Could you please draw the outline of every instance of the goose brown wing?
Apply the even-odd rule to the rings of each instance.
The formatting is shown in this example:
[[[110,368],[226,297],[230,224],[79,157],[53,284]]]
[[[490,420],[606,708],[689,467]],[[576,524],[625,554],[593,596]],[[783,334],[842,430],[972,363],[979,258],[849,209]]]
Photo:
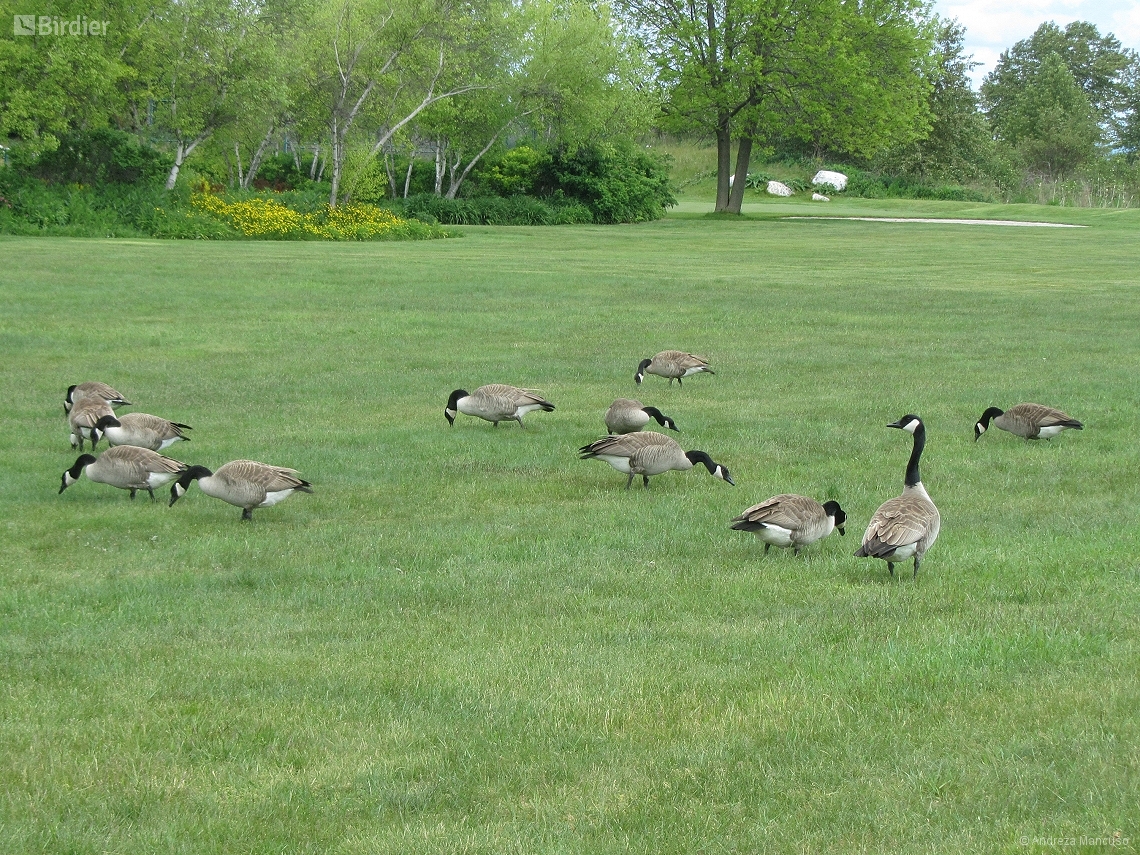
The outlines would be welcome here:
[[[915,496],[900,496],[888,501],[881,506],[872,518],[863,539],[862,551],[869,556],[876,557],[882,553],[887,553],[896,548],[919,542],[928,532],[937,519],[938,513],[932,503]]]
[[[182,436],[182,431],[189,426],[172,422],[164,418],[145,413],[130,413],[117,418],[122,425],[153,432],[160,437],[167,438]]]
[[[253,486],[266,493],[308,486],[306,482],[296,476],[297,470],[285,467],[280,467],[250,460],[237,460],[226,464],[214,473],[217,478],[234,483],[245,483]]]
[[[816,519],[822,520],[825,515],[822,506],[812,498],[791,494],[780,494],[751,507],[740,514],[733,522],[752,523],[759,523],[778,526],[790,530],[798,530]]]
[[[179,473],[187,468],[187,464],[162,455],[143,447],[123,445],[107,449],[99,459],[108,464],[112,464],[123,472],[129,473],[130,482],[146,484],[149,473]]]
[[[1017,405],[1006,412],[1040,427],[1048,427],[1060,425],[1070,426],[1080,424],[1079,422],[1058,409],[1038,404],[1027,403]]]

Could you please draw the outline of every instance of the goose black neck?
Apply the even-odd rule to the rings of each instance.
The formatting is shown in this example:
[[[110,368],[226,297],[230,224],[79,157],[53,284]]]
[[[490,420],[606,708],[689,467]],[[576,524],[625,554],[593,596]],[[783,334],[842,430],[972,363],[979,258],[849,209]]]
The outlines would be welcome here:
[[[195,480],[212,476],[213,472],[206,467],[201,465],[191,465],[181,473],[180,477],[176,483],[185,489]]]
[[[921,483],[919,468],[919,463],[925,444],[925,426],[920,423],[913,433],[913,448],[908,463],[904,482],[906,486],[911,487]]]
[[[688,460],[695,465],[698,463],[703,463],[711,474],[716,474],[717,465],[706,452],[698,450],[687,451],[685,455]]]
[[[991,420],[1003,415],[1004,411],[996,407],[988,407],[979,420],[984,430],[988,428]]]

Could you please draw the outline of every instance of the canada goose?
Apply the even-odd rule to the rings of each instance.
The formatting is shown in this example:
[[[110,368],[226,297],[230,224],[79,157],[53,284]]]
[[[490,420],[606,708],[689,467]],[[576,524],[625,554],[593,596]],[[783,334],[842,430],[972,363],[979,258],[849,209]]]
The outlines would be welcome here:
[[[106,401],[113,408],[132,405],[120,393],[105,383],[91,381],[69,386],[65,399],[64,406],[65,412],[70,412],[74,404],[85,398],[96,397]]]
[[[886,561],[892,577],[894,564],[914,557],[914,579],[923,556],[936,540],[940,527],[940,515],[921,482],[919,463],[925,442],[925,426],[917,415],[909,414],[887,426],[904,430],[913,435],[913,449],[907,465],[902,494],[882,504],[869,522],[860,549],[854,553],[856,557],[875,557]]]
[[[127,445],[110,448],[97,458],[90,454],[82,454],[72,467],[64,472],[59,493],[78,480],[84,471],[90,480],[130,491],[130,498],[134,499],[137,490],[146,490],[154,500],[153,490],[173,480],[187,468],[186,464],[161,455],[148,449]]]
[[[675,378],[680,386],[683,377],[703,372],[715,374],[708,366],[708,361],[702,357],[676,350],[667,350],[641,361],[635,375],[635,381],[639,386],[642,382],[644,374],[648,373],[669,378],[670,386]]]
[[[780,494],[749,508],[733,519],[731,529],[752,532],[765,543],[764,554],[773,545],[782,548],[793,547],[795,555],[799,555],[802,549],[838,530],[841,536],[845,535],[846,514],[836,501],[828,501],[822,505],[812,498],[793,494]]]
[[[635,475],[642,475],[645,488],[649,483],[648,478],[671,470],[684,471],[689,470],[697,463],[703,463],[711,474],[735,486],[728,470],[711,459],[706,452],[695,450],[685,452],[675,440],[657,432],[639,432],[627,434],[603,437],[590,444],[579,449],[582,459],[601,459],[619,471],[629,475],[626,490],[630,488]]]
[[[203,493],[243,509],[241,520],[252,520],[253,508],[270,507],[285,499],[296,491],[312,493],[312,485],[296,476],[297,470],[248,460],[235,460],[223,465],[215,472],[198,465],[188,467],[171,488],[170,507],[186,492],[192,481],[197,480]]]
[[[100,437],[99,432],[96,427],[100,419],[106,416],[113,416],[113,411],[110,404],[103,398],[95,396],[83,398],[76,402],[68,413],[68,421],[71,433],[69,438],[72,448],[77,448],[82,452],[85,439],[90,439],[94,451]]]
[[[975,426],[975,442],[987,430],[991,421],[997,427],[1029,440],[1050,439],[1068,428],[1083,430],[1083,424],[1057,409],[1033,403],[1021,403],[1005,411],[995,407],[987,408]]]
[[[111,446],[127,445],[148,448],[153,451],[161,451],[178,441],[189,441],[189,437],[183,435],[183,431],[192,429],[188,425],[177,423],[145,413],[130,413],[119,417],[112,415],[104,415],[96,423],[94,427],[98,438],[105,436]]]
[[[652,417],[661,425],[673,431],[678,431],[674,421],[655,407],[643,405],[640,401],[626,398],[618,398],[613,402],[605,413],[604,420],[610,434],[625,434],[641,431]]]
[[[457,412],[491,421],[495,427],[503,420],[515,420],[523,428],[522,416],[538,408],[545,412],[553,411],[556,407],[535,391],[502,384],[489,384],[477,388],[473,394],[461,388],[451,392],[444,412],[449,424],[453,426]]]

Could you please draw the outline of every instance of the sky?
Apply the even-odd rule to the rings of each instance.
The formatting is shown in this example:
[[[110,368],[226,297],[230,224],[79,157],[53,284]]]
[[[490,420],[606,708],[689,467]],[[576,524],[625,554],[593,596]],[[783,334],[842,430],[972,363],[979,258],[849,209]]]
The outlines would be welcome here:
[[[1077,20],[1092,22],[1102,35],[1112,32],[1125,47],[1140,50],[1140,0],[1003,0],[935,0],[934,10],[940,17],[948,19],[956,18],[966,29],[965,45],[967,54],[973,54],[974,60],[982,63],[973,72],[974,89],[978,88],[984,76],[994,68],[1001,52],[1011,47],[1016,42],[1030,37],[1040,24],[1052,20],[1061,27]]]

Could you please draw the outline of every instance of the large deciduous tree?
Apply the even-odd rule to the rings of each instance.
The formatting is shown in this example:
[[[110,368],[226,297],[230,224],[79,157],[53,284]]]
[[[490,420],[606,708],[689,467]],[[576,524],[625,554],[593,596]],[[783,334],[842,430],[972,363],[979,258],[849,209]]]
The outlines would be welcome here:
[[[1110,147],[1118,145],[1126,123],[1132,76],[1139,60],[1135,51],[1125,49],[1112,33],[1102,36],[1095,25],[1077,20],[1062,29],[1052,22],[1043,23],[1031,36],[1002,53],[995,68],[983,81],[981,92],[987,115],[998,137],[1009,142],[1032,158],[1029,165],[1051,170],[1063,162],[1068,169],[1091,157],[1098,142]],[[1044,160],[1040,158],[1060,156],[1060,160]]]
[[[931,178],[967,181],[982,174],[994,148],[991,133],[970,80],[970,72],[980,64],[965,52],[965,28],[956,21],[935,18],[934,22],[935,34],[933,61],[929,64],[930,84],[929,104],[930,124],[926,135],[908,144],[893,147],[881,160],[890,169]]]
[[[854,3],[837,0],[621,0],[628,20],[637,30],[654,60],[666,92],[665,121],[672,128],[704,131],[716,137],[718,157],[717,210],[739,213],[753,142],[794,135],[817,149],[866,156],[892,144],[925,132],[927,77],[920,72],[930,52],[932,33],[924,18],[925,6],[912,0]],[[735,171],[731,163],[733,140],[738,142]],[[736,176],[730,192],[729,174]]]

